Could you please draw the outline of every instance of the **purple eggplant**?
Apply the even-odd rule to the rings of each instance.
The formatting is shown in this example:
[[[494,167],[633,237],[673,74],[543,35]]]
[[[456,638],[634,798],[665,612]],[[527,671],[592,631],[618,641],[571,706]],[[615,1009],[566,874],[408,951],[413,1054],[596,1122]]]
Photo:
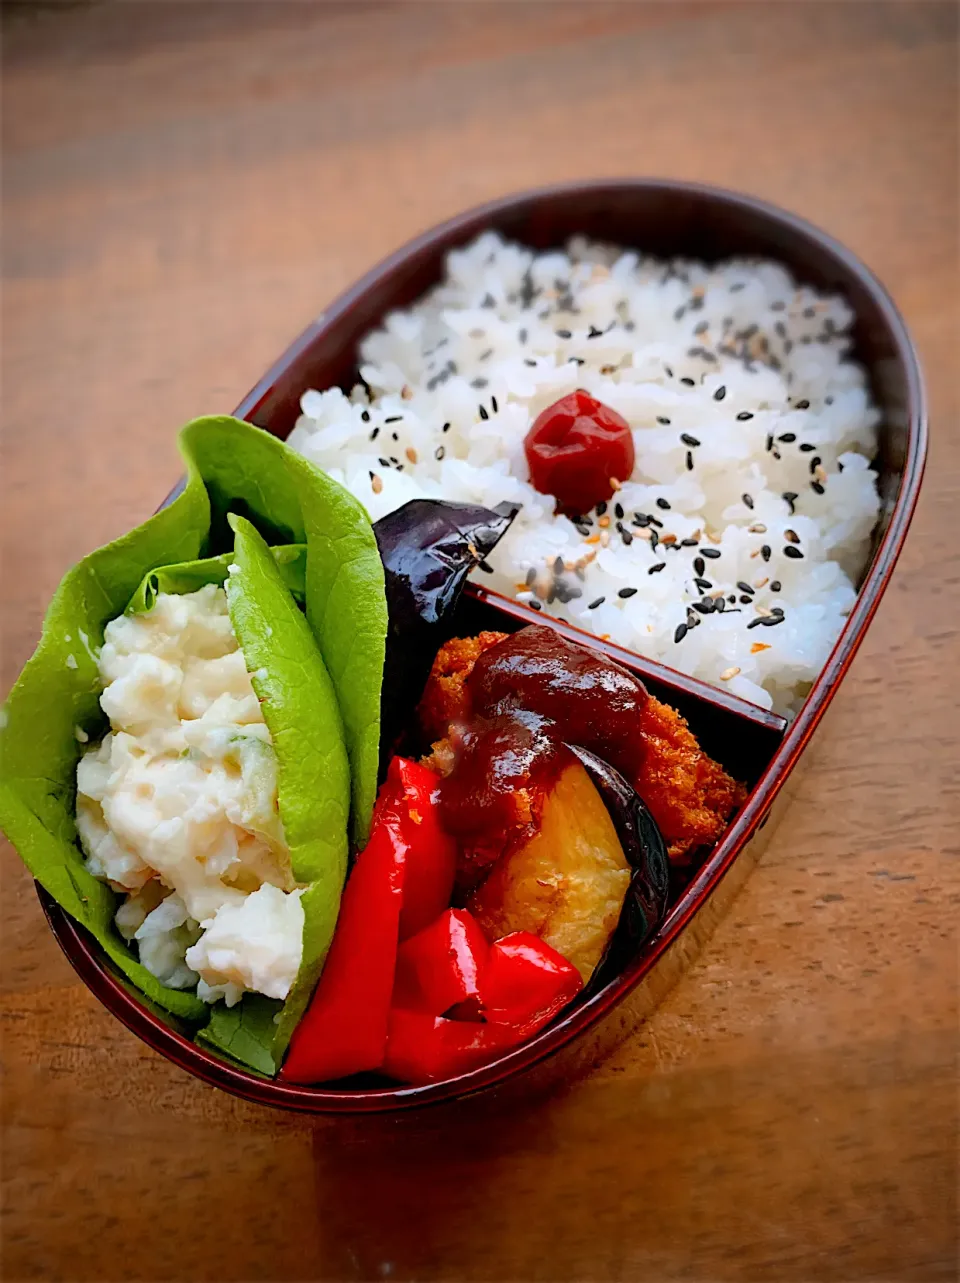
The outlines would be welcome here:
[[[620,971],[664,919],[669,891],[669,863],[665,841],[652,815],[635,790],[623,776],[610,765],[586,749],[570,744],[570,748],[582,763],[606,805],[625,855],[633,870],[618,925],[587,987],[587,994],[595,992]]]
[[[373,528],[384,568],[389,622],[381,703],[381,769],[386,766],[404,732],[414,721],[413,713],[425,685],[434,656],[451,634],[453,612],[470,571],[481,564],[501,539],[519,510],[519,505],[503,503],[493,510],[479,506],[435,500],[414,500],[375,522]]]

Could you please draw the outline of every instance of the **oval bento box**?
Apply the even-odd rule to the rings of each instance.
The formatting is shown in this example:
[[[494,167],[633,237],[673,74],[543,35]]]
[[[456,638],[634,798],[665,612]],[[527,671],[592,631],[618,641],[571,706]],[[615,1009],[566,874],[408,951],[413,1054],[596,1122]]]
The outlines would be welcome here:
[[[200,1079],[251,1101],[310,1114],[394,1111],[470,1095],[524,1075],[524,1086],[538,1086],[593,1062],[656,1004],[692,957],[760,856],[786,802],[785,786],[824,714],[873,617],[902,547],[920,487],[926,448],[925,399],[917,355],[901,317],[880,283],[847,249],[803,220],[755,199],[695,184],[640,179],[563,185],[515,195],[474,209],[427,232],[376,267],[341,297],[296,340],[234,412],[284,439],[295,424],[304,390],[355,383],[358,343],[390,311],[408,306],[439,280],[445,255],[488,228],[538,249],[560,246],[574,233],[643,250],[660,257],[685,256],[714,261],[743,254],[780,260],[803,282],[845,295],[855,314],[854,354],[867,369],[874,399],[881,411],[878,460],[881,514],[855,606],[823,670],[792,723],[713,687],[538,614],[522,604],[471,584],[462,600],[456,623],[471,632],[483,627],[511,631],[535,620],[609,653],[686,717],[704,749],[749,786],[749,796],[720,841],[669,909],[661,927],[605,986],[524,1045],[473,1072],[429,1086],[403,1087],[373,1081],[340,1087],[298,1087],[262,1078],[217,1059],[184,1036],[174,1018],[150,1007],[111,966],[93,939],[37,887],[49,924],[77,973],[110,1011],[149,1045]]]

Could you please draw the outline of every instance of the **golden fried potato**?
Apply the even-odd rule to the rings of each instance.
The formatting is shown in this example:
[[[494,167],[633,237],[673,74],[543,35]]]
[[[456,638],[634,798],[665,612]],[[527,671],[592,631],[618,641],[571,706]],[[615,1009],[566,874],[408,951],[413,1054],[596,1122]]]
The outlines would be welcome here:
[[[492,941],[514,931],[529,931],[556,949],[580,971],[585,983],[589,980],[617,925],[632,873],[605,805],[581,763],[572,762],[563,768],[543,802],[537,834],[502,855],[485,881],[466,904]]]

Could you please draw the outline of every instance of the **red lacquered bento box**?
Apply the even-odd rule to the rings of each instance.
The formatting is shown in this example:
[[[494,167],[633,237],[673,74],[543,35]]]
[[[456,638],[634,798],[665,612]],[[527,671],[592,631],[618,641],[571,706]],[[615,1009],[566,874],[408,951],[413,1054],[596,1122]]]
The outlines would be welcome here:
[[[883,413],[878,435],[881,515],[855,607],[822,672],[793,723],[697,680],[627,652],[477,585],[469,585],[456,622],[464,635],[489,627],[509,632],[536,620],[606,652],[640,676],[652,692],[682,712],[704,749],[751,789],[747,801],[700,869],[672,905],[659,929],[603,988],[528,1042],[498,1060],[455,1079],[417,1088],[371,1083],[317,1088],[290,1086],[229,1066],[189,1040],[173,1018],[148,1005],[112,968],[94,941],[38,887],[51,929],[79,975],[110,1010],[146,1043],[204,1081],[255,1102],[308,1113],[388,1112],[466,1096],[522,1075],[530,1087],[572,1074],[597,1059],[654,1007],[698,949],[764,849],[785,804],[788,781],[871,622],[903,544],[920,487],[926,448],[926,408],[921,375],[914,346],[893,303],[870,271],[837,242],[802,220],[754,199],[699,185],[641,179],[570,184],[520,194],[477,208],[424,234],[371,271],[302,334],[241,403],[236,414],[284,438],[296,422],[303,390],[355,383],[358,343],[390,311],[408,306],[439,280],[445,255],[489,228],[538,249],[560,246],[577,233],[665,257],[686,256],[713,261],[743,254],[783,261],[802,282],[845,295],[855,313],[855,356],[868,370],[874,400]]]

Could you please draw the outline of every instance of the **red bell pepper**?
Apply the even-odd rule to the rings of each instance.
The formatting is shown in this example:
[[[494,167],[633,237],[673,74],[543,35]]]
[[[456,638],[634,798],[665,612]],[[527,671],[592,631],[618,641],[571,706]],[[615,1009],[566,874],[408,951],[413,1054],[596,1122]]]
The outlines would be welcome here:
[[[454,881],[457,851],[455,840],[441,827],[438,804],[439,777],[427,768],[409,759],[394,757],[391,762],[383,792],[393,799],[400,799],[399,810],[404,817],[404,833],[409,846],[400,924],[400,941],[413,936],[433,922],[450,904]]]
[[[345,887],[335,932],[321,977],[310,1004],[293,1035],[288,1054],[279,1075],[285,1081],[310,1084],[335,1079],[381,1067],[385,1051],[389,1010],[394,981],[405,864],[408,850],[402,817],[384,805],[380,808],[366,848],[359,855]]]
[[[398,954],[393,1000],[394,1007],[440,1016],[456,1007],[459,1020],[466,1015],[478,1018],[481,1001],[481,976],[485,968],[489,947],[481,927],[467,910],[447,909],[428,927],[401,944]]]
[[[490,947],[482,980],[483,1012],[487,1022],[516,1032],[518,1041],[530,1036],[548,1023],[580,992],[583,983],[579,971],[560,953],[531,933],[518,931],[501,938]]]
[[[400,947],[384,1068],[386,1073],[409,1084],[431,1082],[465,1073],[511,1049],[547,1025],[583,988],[579,972],[562,955],[529,932],[515,932],[485,949],[478,940],[479,926],[466,910],[450,910],[427,929]]]
[[[426,1013],[393,1008],[390,1014],[387,1050],[383,1068],[388,1075],[404,1083],[417,1084],[440,1081],[463,1074],[500,1055],[516,1042],[511,1031],[478,1022],[451,1020]]]

